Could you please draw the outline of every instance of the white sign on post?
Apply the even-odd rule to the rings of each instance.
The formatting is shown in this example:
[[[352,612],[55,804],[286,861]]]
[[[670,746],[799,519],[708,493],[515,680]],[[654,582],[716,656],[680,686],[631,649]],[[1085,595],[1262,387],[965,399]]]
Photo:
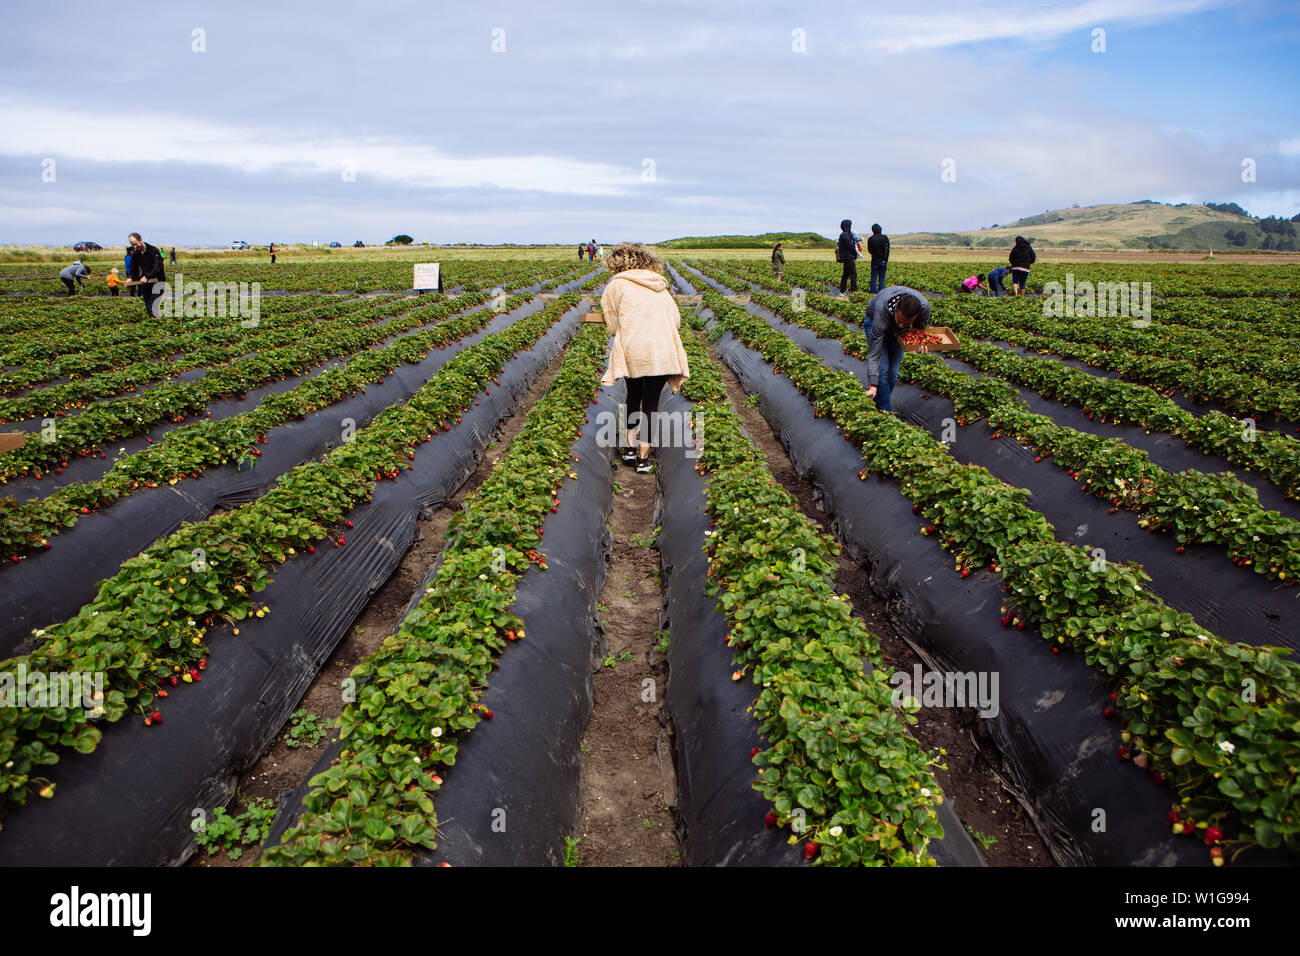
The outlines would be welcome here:
[[[413,289],[418,291],[437,290],[441,288],[440,273],[440,263],[415,263],[414,271]]]

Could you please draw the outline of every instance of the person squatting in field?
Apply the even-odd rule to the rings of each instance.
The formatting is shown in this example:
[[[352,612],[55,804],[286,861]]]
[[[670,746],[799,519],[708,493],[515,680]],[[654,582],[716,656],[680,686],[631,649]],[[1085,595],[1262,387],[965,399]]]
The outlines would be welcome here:
[[[159,283],[166,282],[163,257],[158,247],[145,243],[139,233],[131,233],[128,239],[132,257],[130,279],[140,290],[140,294],[143,298],[147,314],[152,317],[157,317],[156,303],[161,294],[157,287]]]
[[[909,330],[923,328],[930,324],[931,311],[929,301],[917,291],[903,286],[890,286],[874,295],[866,307],[863,323],[869,346],[867,361],[867,392],[881,411],[892,411],[891,394],[897,383],[904,350],[900,335]]]
[[[990,290],[984,284],[985,274],[981,273],[967,277],[959,283],[957,289],[958,293],[974,293],[978,288],[987,292]]]
[[[844,219],[840,224],[842,230],[837,242],[836,253],[836,261],[842,263],[842,274],[839,288],[842,296],[846,291],[857,292],[857,281],[856,260],[859,256],[856,240],[852,233],[852,223],[851,219]]]
[[[639,474],[651,472],[651,419],[657,415],[660,396],[665,383],[676,393],[689,374],[688,361],[678,332],[681,318],[659,260],[641,244],[622,243],[610,250],[605,263],[613,274],[600,298],[608,333],[613,336],[608,365],[600,384],[613,386],[620,377],[626,380],[627,448],[623,455],[624,464],[634,465]]]

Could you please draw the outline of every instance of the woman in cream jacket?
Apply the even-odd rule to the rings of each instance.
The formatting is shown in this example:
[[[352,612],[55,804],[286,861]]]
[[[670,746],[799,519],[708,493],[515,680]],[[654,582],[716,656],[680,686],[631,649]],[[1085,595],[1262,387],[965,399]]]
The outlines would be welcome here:
[[[608,330],[613,337],[608,368],[601,384],[612,385],[620,378],[626,379],[628,446],[637,445],[635,454],[630,446],[623,456],[626,463],[635,463],[638,473],[650,472],[651,417],[657,413],[660,394],[666,383],[675,393],[690,371],[678,331],[681,318],[659,260],[642,245],[623,243],[609,251],[606,263],[612,274],[600,300]]]

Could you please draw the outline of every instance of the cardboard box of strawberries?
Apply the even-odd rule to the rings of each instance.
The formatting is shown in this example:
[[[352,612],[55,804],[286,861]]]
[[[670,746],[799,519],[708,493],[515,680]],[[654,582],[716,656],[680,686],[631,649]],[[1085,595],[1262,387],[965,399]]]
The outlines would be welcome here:
[[[915,329],[902,333],[900,339],[906,352],[929,351],[945,351],[958,349],[960,344],[955,333],[949,328],[945,326],[933,326],[922,329]]]

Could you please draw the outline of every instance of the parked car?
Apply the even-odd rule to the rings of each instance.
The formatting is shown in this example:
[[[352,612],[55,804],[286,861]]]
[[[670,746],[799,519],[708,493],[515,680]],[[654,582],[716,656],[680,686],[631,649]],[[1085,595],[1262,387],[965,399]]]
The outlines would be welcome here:
[[[245,250],[251,248],[250,244],[246,241],[240,240],[236,240],[231,243],[231,250]]]
[[[328,244],[330,248],[341,248],[342,244],[336,241],[332,241]]]
[[[76,242],[73,246],[74,251],[80,252],[93,251],[101,251],[103,247],[97,243],[89,241]]]
[[[365,246],[364,242],[360,240],[356,240],[353,245],[354,248],[364,248]]]

